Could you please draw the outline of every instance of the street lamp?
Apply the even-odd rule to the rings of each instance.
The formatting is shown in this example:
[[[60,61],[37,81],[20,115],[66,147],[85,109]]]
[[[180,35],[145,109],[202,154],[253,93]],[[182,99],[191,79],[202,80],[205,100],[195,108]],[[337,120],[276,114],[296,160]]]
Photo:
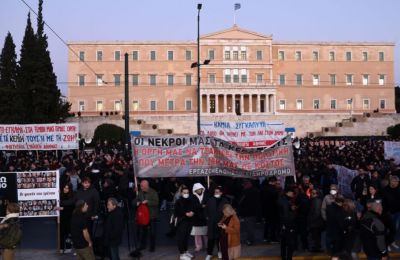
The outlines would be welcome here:
[[[200,103],[200,67],[203,65],[208,65],[210,62],[209,58],[203,62],[203,64],[200,63],[200,11],[202,7],[202,5],[200,2],[197,6],[198,13],[197,20],[197,62],[195,62],[191,64],[191,68],[193,68],[197,67],[197,134],[200,135],[200,110],[201,112]]]

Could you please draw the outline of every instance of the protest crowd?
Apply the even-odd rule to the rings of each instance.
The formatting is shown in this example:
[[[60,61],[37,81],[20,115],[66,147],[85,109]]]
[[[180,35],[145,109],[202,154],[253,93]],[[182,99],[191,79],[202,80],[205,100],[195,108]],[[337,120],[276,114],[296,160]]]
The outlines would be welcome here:
[[[107,141],[97,144],[92,151],[70,152],[26,152],[10,153],[2,152],[0,159],[1,172],[60,170],[60,237],[62,253],[69,253],[72,246],[78,259],[95,259],[95,254],[114,260],[119,259],[119,251],[128,218],[134,218],[135,228],[135,248],[131,256],[157,251],[157,240],[164,235],[175,238],[180,260],[188,260],[204,249],[207,253],[206,260],[210,260],[214,256],[226,260],[240,258],[241,246],[280,243],[282,259],[291,259],[295,251],[305,251],[328,254],[334,259],[357,259],[357,253],[362,251],[371,259],[387,259],[390,252],[400,247],[400,189],[399,185],[400,169],[393,160],[384,160],[383,141],[368,138],[355,141],[341,140],[337,141],[310,139],[294,140],[299,145],[294,149],[296,176],[283,179],[275,176],[255,179],[212,177],[208,186],[206,178],[169,178],[141,179],[135,182],[131,155],[124,153],[122,144],[112,144]],[[343,194],[335,165],[343,166],[358,173],[350,182],[351,196]],[[170,221],[170,231],[166,234],[156,233],[161,211],[166,211]],[[262,223],[264,228],[262,239],[256,235],[256,227]]]

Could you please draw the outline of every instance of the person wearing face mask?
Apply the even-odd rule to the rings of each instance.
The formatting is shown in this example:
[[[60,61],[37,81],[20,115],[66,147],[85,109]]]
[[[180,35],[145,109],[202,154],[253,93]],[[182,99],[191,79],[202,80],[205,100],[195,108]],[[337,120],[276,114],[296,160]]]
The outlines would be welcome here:
[[[207,224],[205,216],[205,209],[206,205],[205,190],[204,186],[200,183],[195,183],[192,188],[193,194],[193,199],[195,210],[195,214],[193,218],[193,226],[191,234],[195,239],[195,251],[198,252],[202,249],[205,244],[207,240]]]
[[[205,259],[208,260],[212,259],[214,246],[217,245],[218,253],[218,257],[222,259],[222,254],[220,253],[219,246],[219,239],[221,231],[218,226],[218,222],[222,219],[223,215],[223,205],[228,204],[228,200],[222,196],[222,188],[219,186],[217,186],[214,191],[214,195],[208,199],[206,206],[206,210],[207,226],[208,226],[207,233],[208,238],[207,247],[207,255]]]
[[[333,184],[331,184],[329,194],[326,195],[323,200],[321,208],[321,215],[325,222],[327,219],[326,210],[328,206],[334,202],[338,194],[338,190],[337,185]]]
[[[195,214],[195,209],[194,200],[190,197],[190,193],[189,189],[185,186],[183,186],[181,192],[181,196],[176,202],[174,210],[174,214],[177,218],[176,231],[176,237],[179,251],[180,255],[180,260],[189,260],[194,256],[188,252],[188,243],[193,223],[193,218]]]

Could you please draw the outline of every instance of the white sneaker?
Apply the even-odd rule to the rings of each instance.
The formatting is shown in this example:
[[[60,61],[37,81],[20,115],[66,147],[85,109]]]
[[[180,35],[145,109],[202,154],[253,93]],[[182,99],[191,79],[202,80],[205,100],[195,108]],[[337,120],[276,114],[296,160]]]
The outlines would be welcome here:
[[[396,249],[399,249],[399,247],[396,243],[396,242],[397,241],[393,242],[390,246]]]
[[[218,252],[218,258],[221,259],[222,259],[222,253],[220,252]]]
[[[207,255],[205,259],[206,260],[211,260],[212,259],[212,255]]]
[[[183,254],[189,257],[189,258],[193,258],[194,256],[190,253],[188,251]]]
[[[180,260],[190,260],[192,259],[185,254],[181,254],[183,255],[180,255]]]

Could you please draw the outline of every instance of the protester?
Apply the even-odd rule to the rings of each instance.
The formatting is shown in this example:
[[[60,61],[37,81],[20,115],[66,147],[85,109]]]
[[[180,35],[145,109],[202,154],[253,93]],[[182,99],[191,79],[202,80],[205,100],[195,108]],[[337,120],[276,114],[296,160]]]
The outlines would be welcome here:
[[[261,193],[262,203],[263,215],[265,219],[264,232],[264,242],[278,242],[279,228],[279,212],[278,208],[279,190],[277,186],[277,178],[274,176],[267,179]]]
[[[291,260],[292,256],[297,244],[296,239],[297,241],[297,236],[295,228],[295,223],[297,206],[295,204],[295,193],[293,189],[289,187],[290,188],[286,188],[284,195],[281,196],[278,203],[279,207],[281,226],[281,246],[280,244],[281,258],[284,260]]]
[[[252,182],[250,180],[246,180],[243,184],[243,191],[241,196],[239,200],[239,215],[243,220],[243,227],[245,231],[246,235],[246,239],[245,241],[246,245],[250,246],[255,243],[255,230],[256,220],[259,215],[260,211],[260,194],[257,188],[253,186]]]
[[[395,176],[396,175],[391,175],[390,177],[389,186],[386,187],[383,191],[383,207],[391,214],[396,232],[395,239],[396,240],[392,246],[397,247],[396,241],[400,241],[400,192],[399,177]]]
[[[331,184],[329,194],[326,195],[323,200],[321,208],[321,214],[322,218],[326,221],[327,219],[327,215],[326,211],[327,207],[335,201],[335,198],[339,196],[338,191],[337,185],[335,184]]]
[[[319,191],[314,188],[311,192],[310,208],[308,214],[307,219],[309,235],[308,236],[309,241],[308,243],[310,252],[321,252],[321,236],[324,226],[324,221],[321,215],[321,210],[322,202]]]
[[[217,225],[222,229],[221,232],[220,244],[221,248],[222,260],[231,260],[238,259],[240,256],[241,247],[240,244],[240,221],[237,216],[235,211],[230,204],[225,204],[223,208],[223,217]]]
[[[72,215],[71,222],[71,235],[74,247],[76,250],[77,260],[95,260],[95,256],[94,256],[92,239],[89,231],[88,224],[88,220],[86,215],[89,207],[87,203],[82,200],[78,200],[75,205],[75,208]]]
[[[103,239],[104,240],[103,245],[108,248],[109,253],[110,257],[110,260],[120,260],[119,253],[119,247],[122,241],[122,237],[124,225],[124,218],[123,213],[121,209],[118,205],[118,201],[112,197],[107,199],[107,206],[108,214],[105,219]]]
[[[367,195],[368,186],[370,185],[370,178],[368,174],[364,169],[360,169],[359,171],[358,169],[358,175],[352,180],[351,185],[351,189],[354,195],[354,198],[357,200],[361,199],[361,197]]]
[[[61,253],[67,253],[71,251],[70,234],[71,236],[70,227],[71,219],[74,208],[74,195],[71,183],[66,183],[61,186],[60,199],[60,247]]]
[[[217,224],[222,219],[223,213],[223,205],[228,204],[228,200],[222,196],[222,187],[218,186],[214,189],[214,196],[209,198],[206,207],[206,214],[208,227],[207,232],[208,237],[207,248],[207,253],[206,260],[211,260],[213,255],[214,246],[217,245],[218,254],[218,258],[222,258],[219,245],[220,229]]]
[[[385,240],[385,227],[379,217],[382,213],[383,208],[381,203],[377,201],[372,201],[370,204],[370,208],[363,217],[361,221],[361,238],[363,246],[364,251],[368,258],[368,260],[374,260],[387,259],[387,246]]]
[[[20,227],[19,216],[19,208],[18,204],[14,203],[9,203],[6,208],[6,215],[3,219],[0,224],[0,248],[3,248],[2,252],[3,260],[13,260],[15,255],[15,249],[18,244],[21,240],[22,236],[22,232]]]
[[[137,196],[136,201],[137,207],[140,203],[148,205],[150,216],[150,221],[149,225],[145,226],[138,226],[139,250],[144,250],[147,246],[147,240],[146,242],[147,237],[148,229],[150,233],[150,243],[149,252],[155,252],[156,234],[156,229],[157,219],[159,215],[159,197],[156,191],[149,186],[149,182],[146,180],[142,180],[140,183],[140,190]]]
[[[340,196],[336,197],[334,202],[329,205],[326,210],[326,215],[327,219],[326,224],[326,237],[329,237],[329,241],[327,243],[327,249],[331,256],[332,256],[332,260],[338,260],[342,258],[346,257],[345,246],[345,241],[344,237],[345,231],[345,225],[346,213],[343,208],[344,198]]]
[[[190,199],[190,192],[188,187],[184,186],[181,190],[181,197],[177,201],[175,205],[175,212],[174,214],[177,219],[176,230],[176,237],[179,251],[180,255],[180,260],[189,260],[194,256],[188,252],[188,245],[190,234],[193,224],[193,218],[195,214],[195,204],[194,199]]]
[[[207,199],[205,195],[205,189],[203,185],[199,183],[195,183],[192,189],[193,193],[194,207],[194,211],[195,215],[193,217],[193,227],[191,233],[195,239],[195,252],[199,252],[203,247],[206,247],[207,239],[207,223],[205,215],[205,211],[206,203]]]

